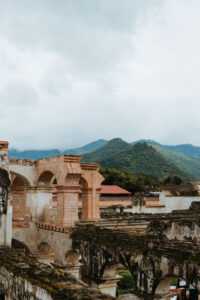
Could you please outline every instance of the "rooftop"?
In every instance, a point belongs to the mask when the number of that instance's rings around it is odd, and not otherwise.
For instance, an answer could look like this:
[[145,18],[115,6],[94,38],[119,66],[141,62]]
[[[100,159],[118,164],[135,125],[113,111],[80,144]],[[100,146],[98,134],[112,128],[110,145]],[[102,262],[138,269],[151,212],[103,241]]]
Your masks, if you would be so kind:
[[116,185],[103,185],[102,184],[100,193],[103,194],[117,194],[130,195],[132,194],[128,191]]

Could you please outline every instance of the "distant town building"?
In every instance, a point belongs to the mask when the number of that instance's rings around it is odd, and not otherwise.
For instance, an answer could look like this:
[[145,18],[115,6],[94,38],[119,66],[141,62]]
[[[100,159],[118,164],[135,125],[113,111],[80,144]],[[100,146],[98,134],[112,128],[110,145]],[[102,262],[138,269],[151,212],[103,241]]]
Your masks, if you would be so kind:
[[135,205],[132,206],[132,209],[128,209],[124,210],[134,213],[170,213],[174,210],[180,210],[189,209],[192,202],[196,201],[200,201],[199,188],[198,184],[188,183],[184,184],[163,187],[162,192],[153,192],[149,193],[144,196],[143,202],[139,203],[135,201]]

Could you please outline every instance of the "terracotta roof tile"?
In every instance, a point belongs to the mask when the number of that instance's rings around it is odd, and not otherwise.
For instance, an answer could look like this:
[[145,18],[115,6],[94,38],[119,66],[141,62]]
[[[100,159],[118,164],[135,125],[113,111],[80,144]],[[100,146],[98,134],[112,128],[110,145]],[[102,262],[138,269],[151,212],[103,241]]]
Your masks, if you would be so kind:
[[102,184],[100,193],[103,194],[119,194],[130,195],[132,194],[128,191],[116,185],[103,185]]

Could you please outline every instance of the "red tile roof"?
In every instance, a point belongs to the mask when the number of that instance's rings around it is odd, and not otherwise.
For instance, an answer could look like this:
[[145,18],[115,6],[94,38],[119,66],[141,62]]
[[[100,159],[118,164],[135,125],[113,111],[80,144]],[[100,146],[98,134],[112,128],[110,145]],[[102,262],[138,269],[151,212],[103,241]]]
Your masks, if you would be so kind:
[[[102,185],[101,187],[100,194],[117,194],[130,195],[132,194],[128,191],[116,185]],[[57,189],[55,185],[54,186],[52,192],[54,194],[58,193],[57,192]],[[82,193],[81,189],[77,192]]]
[[100,194],[121,194],[130,195],[132,194],[128,191],[116,185],[102,185],[101,188]]

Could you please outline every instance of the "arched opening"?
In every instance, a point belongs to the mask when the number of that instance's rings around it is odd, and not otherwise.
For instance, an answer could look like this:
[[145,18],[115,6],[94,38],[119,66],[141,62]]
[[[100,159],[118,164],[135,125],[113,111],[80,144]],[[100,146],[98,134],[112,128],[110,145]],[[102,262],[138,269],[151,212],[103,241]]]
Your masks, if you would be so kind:
[[80,259],[80,254],[76,251],[71,250],[71,251],[68,252],[65,257],[66,267],[67,268],[69,273],[73,275],[75,278],[79,279],[80,277],[80,266],[81,268]]
[[90,284],[90,279],[88,279],[88,265],[85,260],[84,257],[80,256],[79,259],[79,263],[81,263],[80,272],[80,279],[87,284]]
[[23,252],[27,254],[31,254],[31,252],[27,245],[22,242],[15,239],[12,239],[12,243],[11,247],[15,249],[18,253],[19,250],[19,253]]
[[113,262],[107,264],[104,268],[103,275],[102,279],[105,279],[107,281],[101,289],[102,292],[106,294],[110,295],[114,297],[119,296],[123,294],[130,294],[134,292],[135,290],[135,286],[133,277],[130,271],[123,265],[119,263]]
[[54,175],[54,178],[53,176],[51,180],[52,192],[52,208],[57,209],[58,201],[57,197],[58,193],[57,188],[57,179]]
[[48,243],[44,242],[43,242],[39,244],[38,249],[38,260],[41,262],[45,263],[49,263],[54,262],[54,253],[52,249]]
[[88,216],[89,205],[88,200],[89,200],[88,189],[88,184],[86,180],[82,177],[81,176],[79,183],[81,187],[80,186],[79,197],[79,217],[83,220],[87,220]]
[[[167,276],[159,282],[157,286],[155,291],[155,295],[160,298],[174,297],[179,295],[180,299],[186,299],[186,283],[185,279],[181,278],[179,278],[176,276]],[[183,284],[182,288],[180,288],[181,286],[181,284]]]
[[80,254],[78,252],[74,251],[69,251],[66,255],[65,257],[66,265],[77,265],[79,264],[79,260]]
[[38,181],[38,193],[37,193],[39,201],[37,204],[37,220],[44,223],[51,224],[55,224],[56,220],[57,212],[57,180],[52,171],[46,170],[39,176]]
[[11,192],[10,192],[12,200],[11,199],[11,204],[13,208],[13,220],[18,220],[22,221],[25,220],[26,208],[26,191],[29,186],[29,184],[25,178],[19,175],[13,175],[14,177],[14,179],[11,186]]
[[122,278],[117,282],[117,286],[116,295],[117,297],[121,295],[128,294],[133,294],[135,291],[135,281],[132,274],[125,266],[121,265],[120,265],[117,267],[116,274]]
[[41,187],[46,187],[51,186],[52,182],[51,182],[54,176],[54,174],[50,171],[44,171],[39,177],[38,182],[38,186]]

